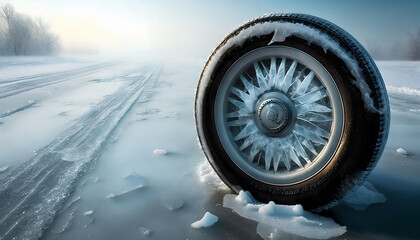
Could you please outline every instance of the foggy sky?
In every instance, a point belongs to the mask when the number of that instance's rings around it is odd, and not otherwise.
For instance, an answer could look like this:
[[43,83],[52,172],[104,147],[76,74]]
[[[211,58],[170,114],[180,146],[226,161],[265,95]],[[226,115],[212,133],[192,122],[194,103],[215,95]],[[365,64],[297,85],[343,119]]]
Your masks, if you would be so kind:
[[127,51],[141,52],[146,51],[169,56],[177,55],[206,58],[223,37],[235,28],[250,19],[266,13],[273,13],[294,12],[312,14],[333,22],[346,30],[363,44],[375,47],[380,46],[390,48],[420,26],[420,1],[411,0],[407,1],[376,0],[370,1],[346,1],[324,0],[318,1],[304,0],[282,1],[257,1],[247,0],[241,1],[219,0],[208,1],[186,0],[177,1],[161,0],[154,1],[126,0],[115,1],[107,0],[81,0],[63,1],[41,0],[22,0],[0,1],[1,6],[7,2],[13,3],[17,11],[25,13],[34,17],[42,17],[51,25],[52,31],[59,35],[64,51],[120,52]]

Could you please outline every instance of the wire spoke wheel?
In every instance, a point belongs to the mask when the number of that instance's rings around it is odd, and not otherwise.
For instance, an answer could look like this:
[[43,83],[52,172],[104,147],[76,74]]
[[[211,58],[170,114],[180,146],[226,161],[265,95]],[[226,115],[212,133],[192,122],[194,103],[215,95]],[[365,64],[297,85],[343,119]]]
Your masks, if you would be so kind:
[[195,120],[200,144],[208,160],[221,179],[235,192],[243,190],[249,191],[257,200],[264,202],[274,201],[281,204],[300,204],[308,210],[320,210],[331,207],[337,203],[347,194],[362,184],[381,156],[388,136],[390,117],[389,103],[384,83],[376,65],[367,52],[353,37],[342,29],[327,21],[313,16],[301,14],[281,14],[264,16],[252,20],[232,32],[218,45],[209,58],[200,77],[195,100]]

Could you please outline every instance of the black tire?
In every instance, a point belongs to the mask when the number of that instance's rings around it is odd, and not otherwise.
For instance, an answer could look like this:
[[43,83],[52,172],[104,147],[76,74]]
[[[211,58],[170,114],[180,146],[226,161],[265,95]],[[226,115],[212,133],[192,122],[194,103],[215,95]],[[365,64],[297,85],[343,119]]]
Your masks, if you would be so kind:
[[[384,83],[375,63],[364,48],[349,34],[337,26],[325,20],[313,16],[300,14],[267,15],[252,20],[240,27],[224,38],[210,56],[200,77],[195,100],[195,116],[197,132],[204,153],[220,178],[235,192],[242,190],[248,191],[258,200],[263,202],[274,201],[280,204],[300,204],[310,210],[321,210],[332,206],[363,182],[382,154],[387,139],[390,119],[389,103]],[[303,81],[313,70],[316,80],[312,80],[313,87],[325,88],[328,100],[320,100],[332,113],[312,113],[310,109],[298,116],[296,112],[300,105],[307,104],[294,100],[281,100],[285,97],[292,99]],[[300,64],[301,58],[294,58],[293,53],[310,56],[308,61],[303,64],[299,74],[291,71],[293,82],[285,88],[262,87],[261,79],[271,80],[269,60],[263,58],[264,53],[270,55],[271,63],[274,69],[279,72],[282,67],[278,62],[281,57],[288,71],[293,68],[289,61],[295,61]],[[247,105],[252,107],[252,116],[245,115],[235,118],[228,118],[229,112],[239,114],[240,107],[231,106],[229,102],[231,98],[245,103],[249,96],[235,98],[232,94],[234,88],[242,87],[241,91],[253,95],[246,90],[245,83],[239,84],[239,74],[246,74],[259,90],[257,100]],[[300,135],[294,130],[302,124],[310,127],[309,121],[301,118],[313,115],[331,116],[332,120],[318,121],[322,129],[327,129],[329,135],[321,136],[327,143],[310,142],[319,149],[313,153],[306,147],[295,149],[315,138],[312,134],[316,129],[306,135]],[[235,120],[244,124],[255,124],[261,133],[256,137],[250,134],[239,140],[238,134],[246,127],[228,125]],[[253,62],[256,70],[255,64],[265,69],[265,76],[246,72]],[[322,74],[312,69],[318,69],[316,61],[324,68],[331,78],[323,79]],[[285,74],[276,76],[277,81],[282,81],[279,86],[286,86]],[[249,140],[252,144],[240,151],[240,145]],[[297,156],[302,165],[294,164],[295,159],[292,155]],[[257,140],[268,144],[263,147],[257,146]],[[332,92],[327,85],[332,83],[336,86]],[[306,86],[304,94],[313,91]],[[294,146],[292,152],[284,146]],[[278,164],[280,160],[285,165],[280,168]],[[226,116],[226,120],[218,120],[221,116]],[[277,149],[271,146],[282,146]],[[306,166],[304,159],[309,160]]]

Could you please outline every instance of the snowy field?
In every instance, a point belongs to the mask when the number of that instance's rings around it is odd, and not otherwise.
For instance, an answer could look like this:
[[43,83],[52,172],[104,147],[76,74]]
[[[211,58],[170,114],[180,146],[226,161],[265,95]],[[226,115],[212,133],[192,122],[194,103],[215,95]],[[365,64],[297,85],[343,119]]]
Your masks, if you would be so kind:
[[304,239],[332,237],[336,239],[420,239],[420,211],[418,206],[420,196],[420,62],[377,62],[389,92],[391,107],[391,128],[387,146],[381,159],[365,185],[337,206],[327,211],[317,214],[306,212],[298,206],[290,207],[271,204],[261,205],[245,193],[235,196],[221,183],[209,167],[198,145],[193,116],[194,92],[204,60],[179,61],[175,63],[150,63],[101,59],[27,57],[23,58],[0,58],[0,239],[171,239]]

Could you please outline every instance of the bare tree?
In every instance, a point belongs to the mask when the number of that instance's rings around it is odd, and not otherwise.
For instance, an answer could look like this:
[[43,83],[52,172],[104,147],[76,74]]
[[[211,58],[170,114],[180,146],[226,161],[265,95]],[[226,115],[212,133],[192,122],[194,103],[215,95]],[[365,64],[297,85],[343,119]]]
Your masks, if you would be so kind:
[[409,53],[408,53],[411,60],[420,60],[420,27],[418,27],[416,31],[412,34],[410,35],[409,46]]
[[41,19],[34,20],[28,16],[16,12],[14,8],[11,4],[2,5],[0,12],[0,54],[4,55],[7,54],[19,55],[40,54],[51,54],[57,49],[58,43],[58,37],[49,31],[48,25]]
[[3,22],[10,28],[12,20],[14,16],[15,12],[14,7],[9,3],[8,3],[3,6],[2,5],[1,12],[1,17]]
[[2,32],[4,33],[4,37],[5,43],[4,41],[5,52],[6,52],[11,49],[12,49],[11,42],[11,38],[12,34],[11,33],[13,30],[12,23],[15,13],[14,7],[10,4],[9,3],[2,6],[0,16],[2,21],[1,22],[3,27],[2,28]]
[[50,32],[49,27],[49,26],[42,18],[38,18],[34,25],[35,36],[37,40],[37,51],[41,53],[42,54],[47,54],[53,52],[57,50],[58,44],[58,37]]
[[388,56],[387,57],[388,52],[384,51],[384,49],[383,45],[377,43],[377,42],[367,39],[365,42],[365,45],[368,51],[372,57],[376,60],[383,60],[387,58]]
[[29,53],[30,53],[31,33],[32,22],[31,19],[25,16],[19,15],[21,14],[16,14],[14,18],[13,19],[11,27],[12,27],[12,31],[10,32],[11,36],[10,37],[13,48],[12,49],[14,54],[17,55],[25,55]]
[[7,53],[6,50],[7,46],[6,48],[6,35],[4,30],[1,24],[0,25],[0,55],[5,55]]

